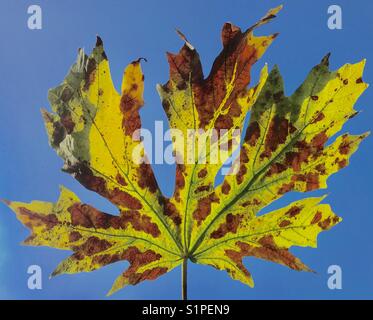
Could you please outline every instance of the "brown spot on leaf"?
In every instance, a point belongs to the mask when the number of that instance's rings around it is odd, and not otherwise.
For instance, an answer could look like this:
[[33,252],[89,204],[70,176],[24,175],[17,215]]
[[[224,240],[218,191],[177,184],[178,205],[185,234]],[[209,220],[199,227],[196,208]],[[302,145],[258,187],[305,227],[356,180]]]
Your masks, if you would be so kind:
[[313,218],[311,222],[311,224],[315,224],[319,222],[322,218],[322,212],[318,211],[317,211]]
[[74,251],[78,251],[82,254],[86,256],[90,256],[98,253],[102,251],[106,250],[112,246],[112,244],[106,240],[97,238],[98,237],[92,236],[88,238],[86,242],[79,246],[74,248]]
[[179,189],[183,189],[185,186],[185,181],[184,177],[185,171],[185,165],[181,164],[177,164],[176,173],[176,187]]
[[273,152],[277,150],[278,146],[285,143],[289,134],[289,133],[293,133],[296,129],[288,120],[277,115],[271,120],[265,142],[265,151],[261,154],[261,158],[265,157],[269,158]]
[[130,262],[130,267],[123,273],[123,277],[128,279],[130,284],[134,285],[144,280],[151,280],[156,278],[167,271],[167,268],[162,267],[158,267],[146,270],[142,273],[137,273],[137,270],[141,267],[152,262],[159,260],[161,257],[161,255],[151,250],[146,250],[145,252],[141,252],[138,248],[134,247],[130,247],[121,254],[121,260],[126,260]]
[[284,194],[290,191],[292,191],[295,185],[293,182],[289,182],[291,183],[284,183],[280,188],[278,191],[278,194]]
[[286,165],[279,163],[274,163],[269,167],[271,168],[267,171],[266,176],[269,177],[273,175],[278,174],[286,170],[287,169]]
[[168,267],[156,267],[154,268],[145,270],[144,272],[140,273],[138,273],[130,274],[128,278],[130,283],[133,285],[137,285],[136,284],[145,280],[154,280],[158,278],[160,276],[164,274],[168,271]]
[[69,241],[72,242],[78,241],[78,240],[82,238],[81,234],[79,233],[80,232],[74,231],[70,233],[69,236]]
[[329,216],[328,218],[324,220],[319,222],[318,225],[321,229],[325,230],[329,228],[331,223],[331,219]]
[[211,213],[211,207],[212,203],[218,203],[220,199],[216,196],[214,192],[209,195],[199,200],[197,206],[196,210],[193,212],[193,216],[194,220],[196,220],[198,225],[200,225],[205,218]]
[[19,210],[19,214],[22,216],[27,216],[27,223],[25,223],[26,227],[27,227],[32,230],[34,227],[45,226],[45,229],[48,230],[53,229],[56,225],[60,223],[56,215],[52,213],[48,214],[42,214],[35,212],[32,211],[24,207],[21,207],[17,210]]
[[116,181],[123,186],[127,186],[127,183],[123,177],[118,173],[116,176]]
[[246,255],[246,251],[241,251],[243,250],[238,251],[227,249],[225,252],[226,256],[232,260],[239,269],[248,277],[250,277],[251,276],[249,272],[245,267],[243,264],[242,260],[245,255]]
[[207,170],[208,169],[205,168],[201,169],[198,173],[198,177],[200,178],[204,178],[207,174]]
[[297,172],[301,170],[301,167],[303,163],[307,163],[309,158],[312,153],[312,149],[311,146],[304,141],[299,141],[295,143],[295,146],[298,150],[298,152],[290,151],[285,154],[285,162],[284,162],[287,167],[292,167],[293,170]]
[[73,132],[75,125],[75,124],[72,119],[71,113],[69,112],[64,111],[60,116],[60,119],[61,123],[66,130],[67,134],[71,134]]
[[208,185],[201,185],[203,186],[198,186],[195,191],[194,193],[196,194],[210,190],[210,186]]
[[142,231],[151,235],[155,238],[159,236],[160,235],[160,231],[157,225],[157,224],[151,222],[151,218],[145,214],[141,214],[137,211],[133,210],[128,210],[130,211],[122,211],[121,214],[121,220],[125,225],[130,222],[134,229],[138,231]]
[[174,195],[175,200],[179,202],[181,201],[180,196],[180,190],[182,190],[185,186],[185,180],[184,176],[185,172],[185,165],[183,164],[178,163],[176,166],[175,184],[176,186],[175,190]]
[[163,196],[161,201],[164,206],[164,214],[169,217],[170,217],[173,222],[178,226],[181,224],[182,220],[180,214],[180,213],[174,204],[169,201],[169,199],[163,198]]
[[243,162],[242,164],[241,162],[240,167],[237,173],[236,178],[237,184],[241,184],[243,181],[245,174],[246,176],[247,170],[246,166]]
[[283,220],[279,223],[279,227],[281,227],[282,228],[287,226],[291,224],[292,223],[288,220]]
[[210,236],[210,237],[214,239],[218,239],[223,237],[228,233],[236,233],[239,225],[243,217],[242,215],[234,215],[230,213],[226,216],[225,222],[220,224],[220,225],[217,230],[213,231]]
[[69,87],[65,87],[62,91],[60,97],[61,100],[66,103],[67,102],[72,98],[73,94],[73,92]]
[[310,173],[306,174],[306,190],[309,191],[315,190],[319,188],[319,174],[315,173]]
[[153,172],[151,165],[147,163],[141,163],[138,169],[138,177],[139,179],[138,184],[140,188],[149,190],[152,194],[158,190],[158,185]]
[[350,150],[350,142],[348,141],[348,137],[344,135],[343,138],[343,139],[339,147],[339,151],[342,155],[346,155],[349,154]]
[[125,206],[129,209],[138,210],[142,208],[142,205],[140,201],[126,192],[121,190],[117,188],[114,188],[113,191],[108,192],[107,194],[110,201],[117,205]]
[[312,123],[316,123],[324,119],[325,117],[324,113],[320,112],[318,112],[315,118],[314,118]]
[[120,261],[120,254],[116,253],[114,254],[108,254],[96,255],[93,259],[93,263],[97,264],[101,266],[105,266],[112,263],[119,261]]
[[339,161],[338,164],[339,169],[341,169],[347,166],[347,160],[345,159],[343,159]]
[[170,104],[168,100],[162,100],[162,104],[163,108],[167,115],[168,113],[169,115]]
[[306,191],[311,191],[319,188],[319,175],[318,173],[314,173],[310,172],[306,174],[297,174],[292,176],[292,180],[294,181],[298,181],[305,182],[306,184]]
[[66,135],[66,130],[63,125],[59,122],[55,121],[57,122],[53,122],[53,127],[52,140],[51,142],[53,146],[59,146],[60,143],[65,139]]
[[85,91],[87,91],[92,83],[95,81],[96,67],[96,62],[94,58],[89,58],[87,65],[87,68],[85,74],[85,83],[83,89]]
[[227,181],[224,181],[222,185],[222,193],[227,195],[231,189],[231,188]]
[[117,216],[113,216],[102,212],[88,205],[79,203],[74,203],[68,210],[71,216],[71,224],[74,226],[78,226],[86,228],[107,229],[112,226],[113,221],[120,218]]
[[238,184],[241,184],[243,182],[244,176],[245,176],[247,172],[246,163],[248,163],[249,159],[247,155],[247,151],[245,147],[243,146],[242,145],[241,149],[239,161],[239,169],[236,175],[236,180]]
[[136,94],[134,94],[130,91],[131,92],[123,92],[120,102],[120,109],[123,115],[122,124],[123,129],[125,134],[132,137],[133,134],[136,130],[141,128],[141,121],[139,113],[139,109],[143,104],[143,102],[137,99]]
[[251,200],[245,201],[246,202],[242,203],[242,207],[253,206],[257,206],[261,204],[262,202],[259,200],[255,198],[254,199],[250,201]]
[[257,141],[260,136],[260,128],[258,122],[254,121],[252,122],[251,122],[246,131],[245,140],[250,146],[255,146],[255,145]]
[[318,164],[315,168],[320,174],[325,175],[326,173],[326,169],[325,164]]
[[185,82],[178,82],[176,86],[178,90],[182,91],[187,89],[187,83]]
[[293,206],[284,214],[292,218],[299,214],[300,213],[302,208],[298,206]]
[[326,135],[324,131],[322,132],[321,132],[312,138],[311,143],[312,146],[318,148],[322,148],[325,143],[328,139],[328,136]]

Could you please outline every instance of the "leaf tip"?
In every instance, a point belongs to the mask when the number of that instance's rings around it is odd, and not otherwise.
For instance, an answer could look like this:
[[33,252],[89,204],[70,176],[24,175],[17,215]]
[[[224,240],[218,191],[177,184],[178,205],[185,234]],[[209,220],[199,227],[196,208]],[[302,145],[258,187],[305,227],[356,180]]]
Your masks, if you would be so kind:
[[64,272],[61,272],[61,269],[60,271],[58,266],[49,276],[48,278],[51,279],[57,276],[62,274]]
[[163,88],[161,84],[157,83],[156,86],[156,90],[158,93],[161,98],[163,93]]
[[371,132],[372,131],[368,131],[358,136],[361,141],[365,139],[369,136],[370,136]]
[[272,35],[272,39],[276,39],[280,34],[281,33],[277,32],[273,34]]
[[324,199],[330,195],[330,192],[327,193],[323,195],[318,198],[318,203],[322,202]]
[[11,201],[6,199],[0,198],[0,202],[4,203],[5,205],[10,206],[11,205]]
[[255,286],[255,284],[253,279],[250,275],[250,277],[247,282],[247,284],[250,288],[254,288]]
[[[372,131],[367,131],[363,133],[356,136],[354,136],[360,140],[360,142],[369,136],[370,136],[371,132]],[[360,110],[359,114],[361,112]]]
[[49,123],[53,122],[53,119],[50,113],[44,108],[40,108],[40,111],[43,119],[45,123]]
[[265,21],[268,21],[276,17],[276,16],[279,12],[280,11],[283,9],[283,5],[282,4],[278,6],[269,10],[266,14],[262,19],[263,23]]
[[281,4],[275,8],[274,9],[274,10],[278,10],[276,11],[278,12],[283,9],[283,4]]
[[184,41],[186,46],[191,50],[195,50],[195,48],[191,44],[186,37],[179,29],[175,28],[175,30],[179,37]]
[[329,59],[331,55],[331,52],[329,52],[322,58],[321,63],[322,65],[329,66]]
[[144,62],[148,62],[148,60],[144,57],[139,57],[139,58],[133,61],[132,64],[137,64],[141,62],[143,59]]
[[48,110],[47,112],[46,108],[42,107],[41,106],[40,111],[43,117],[48,114]]
[[112,288],[106,293],[106,297],[109,297],[113,295],[117,290]]
[[103,42],[100,36],[98,35],[96,35],[96,47],[103,46]]
[[335,224],[336,225],[342,222],[343,220],[343,218],[339,216],[336,215],[336,217],[338,218],[338,222],[337,220]]
[[277,65],[276,63],[273,67],[271,72],[278,73],[280,72],[279,67],[278,63]]
[[[20,242],[20,245],[27,246],[32,246],[32,244],[30,244],[31,239],[32,240],[34,233],[32,232],[33,233],[24,240]],[[28,229],[32,230],[31,228],[27,227]]]
[[67,191],[69,190],[64,186],[61,184],[60,183],[59,188],[60,193]]
[[317,271],[310,268],[307,268],[309,269],[305,271],[310,272],[316,275],[318,275],[318,272]]

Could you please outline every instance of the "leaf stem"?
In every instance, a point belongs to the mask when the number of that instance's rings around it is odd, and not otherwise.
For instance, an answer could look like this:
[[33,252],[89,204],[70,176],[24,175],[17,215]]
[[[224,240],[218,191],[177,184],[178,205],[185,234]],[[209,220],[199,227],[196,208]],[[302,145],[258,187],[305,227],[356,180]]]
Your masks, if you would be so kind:
[[187,268],[188,258],[186,257],[183,258],[182,271],[182,300],[187,300]]

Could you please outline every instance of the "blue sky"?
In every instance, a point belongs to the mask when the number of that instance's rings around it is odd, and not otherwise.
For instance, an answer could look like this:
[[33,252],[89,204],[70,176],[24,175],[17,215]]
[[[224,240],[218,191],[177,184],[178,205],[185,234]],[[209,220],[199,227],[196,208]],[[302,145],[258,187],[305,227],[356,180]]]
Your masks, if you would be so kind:
[[[220,49],[220,30],[223,22],[230,21],[243,28],[249,27],[270,8],[282,3],[285,7],[276,20],[258,30],[257,34],[280,32],[279,36],[253,71],[254,82],[258,77],[258,72],[266,61],[270,67],[277,63],[285,79],[286,91],[289,95],[303,80],[308,72],[327,52],[331,52],[331,68],[335,69],[347,62],[355,62],[367,57],[364,81],[373,84],[373,25],[371,21],[373,2],[368,0],[345,1],[267,1],[253,0],[123,1],[116,0],[96,1],[81,0],[47,1],[1,0],[0,36],[2,47],[0,54],[1,75],[0,82],[0,197],[28,201],[35,199],[55,201],[58,195],[58,186],[62,184],[73,190],[86,202],[109,211],[115,209],[105,201],[82,187],[70,176],[60,171],[62,162],[48,144],[39,108],[48,107],[47,90],[59,84],[76,58],[77,48],[82,47],[90,52],[97,33],[103,38],[114,81],[119,88],[123,69],[127,63],[141,56],[149,60],[142,66],[145,74],[145,105],[141,113],[144,127],[153,130],[155,120],[166,120],[154,85],[167,81],[168,73],[165,51],[177,51],[182,44],[174,29],[179,27],[199,51],[206,74]],[[373,198],[372,172],[373,138],[368,138],[352,158],[351,165],[329,179],[329,189],[311,193],[315,195],[330,193],[326,200],[344,220],[340,225],[319,236],[319,249],[297,248],[291,250],[318,273],[299,273],[275,264],[249,258],[244,261],[253,275],[256,285],[253,289],[230,279],[227,274],[208,267],[189,264],[189,295],[191,299],[266,299],[308,298],[312,299],[373,298],[373,243],[372,239],[373,213],[371,202]],[[103,299],[113,281],[128,263],[118,263],[94,272],[58,277],[48,280],[48,276],[59,262],[70,253],[53,249],[25,247],[18,244],[29,234],[5,206],[0,206],[0,299]],[[129,287],[110,297],[114,299],[178,299],[180,295],[180,269],[178,268],[154,282],[147,282],[134,287]],[[365,111],[346,125],[344,130],[356,134],[372,129],[373,111],[373,90],[368,88],[355,107]],[[168,165],[155,165],[154,169],[162,190],[168,195],[172,193],[175,167]],[[27,7],[32,4],[39,4],[43,11],[43,29],[31,31],[27,27]],[[331,31],[327,27],[327,7],[332,4],[339,4],[343,11],[343,29]],[[41,265],[43,272],[43,290],[29,290],[27,286],[27,267],[33,264]],[[329,290],[327,286],[327,267],[333,264],[341,265],[343,272],[343,290]],[[274,205],[278,208],[301,195],[290,194]]]

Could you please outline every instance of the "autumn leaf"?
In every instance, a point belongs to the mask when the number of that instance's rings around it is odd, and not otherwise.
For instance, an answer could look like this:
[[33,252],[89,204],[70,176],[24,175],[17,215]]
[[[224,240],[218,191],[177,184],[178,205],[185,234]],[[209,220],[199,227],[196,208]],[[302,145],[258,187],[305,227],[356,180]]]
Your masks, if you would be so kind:
[[[172,138],[176,163],[176,183],[173,197],[167,198],[160,191],[138,132],[141,127],[139,111],[143,104],[144,77],[141,70],[140,59],[130,63],[124,71],[121,92],[117,92],[112,82],[108,60],[99,37],[90,57],[80,49],[77,60],[62,83],[48,93],[53,112],[42,111],[50,143],[64,162],[63,169],[83,185],[108,200],[118,208],[118,214],[105,213],[82,201],[71,191],[62,186],[59,200],[55,203],[34,201],[30,203],[5,201],[22,223],[32,231],[24,244],[36,246],[46,246],[73,251],[72,255],[58,265],[52,275],[92,271],[112,263],[127,260],[130,266],[115,280],[109,295],[127,285],[155,279],[181,264],[185,275],[188,260],[227,271],[232,278],[253,286],[253,279],[243,263],[243,257],[252,256],[281,264],[296,270],[311,270],[288,250],[293,246],[316,247],[318,234],[341,221],[328,204],[321,203],[324,197],[302,199],[264,215],[261,210],[291,191],[306,192],[326,188],[328,177],[348,165],[350,157],[368,133],[358,135],[342,134],[334,138],[348,120],[358,113],[352,107],[368,85],[361,80],[365,61],[345,65],[336,71],[329,71],[329,54],[313,68],[301,86],[288,98],[284,93],[283,80],[277,67],[269,71],[264,65],[257,85],[249,87],[251,68],[263,54],[278,34],[255,37],[254,29],[272,20],[282,7],[269,11],[262,19],[244,32],[228,22],[222,29],[222,50],[215,60],[209,75],[205,78],[197,51],[182,33],[177,31],[185,43],[178,54],[167,53],[170,70],[169,82],[157,86],[171,128],[180,133]],[[215,185],[216,177],[224,162],[238,154],[229,174],[220,185]],[[235,132],[241,132],[249,113],[248,127],[242,140]],[[183,293],[186,298],[186,280],[184,276]],[[194,148],[202,141],[205,148]],[[210,161],[218,152],[217,161]]]

